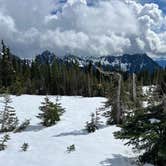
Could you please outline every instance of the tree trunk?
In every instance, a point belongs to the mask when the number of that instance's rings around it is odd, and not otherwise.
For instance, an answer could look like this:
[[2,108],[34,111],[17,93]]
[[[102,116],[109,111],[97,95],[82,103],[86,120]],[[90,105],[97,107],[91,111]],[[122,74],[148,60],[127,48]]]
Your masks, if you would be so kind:
[[134,72],[133,75],[132,83],[133,81],[132,86],[132,97],[134,102],[136,102],[136,96],[137,98],[136,89],[136,76]]
[[118,73],[117,75],[118,77],[118,83],[117,96],[117,111],[116,118],[117,124],[120,124],[121,116],[121,86],[122,78],[121,74]]
[[163,105],[164,113],[166,113],[166,95],[164,95],[163,100]]
[[88,73],[88,94],[90,98],[92,96],[91,91],[91,84],[90,75]]

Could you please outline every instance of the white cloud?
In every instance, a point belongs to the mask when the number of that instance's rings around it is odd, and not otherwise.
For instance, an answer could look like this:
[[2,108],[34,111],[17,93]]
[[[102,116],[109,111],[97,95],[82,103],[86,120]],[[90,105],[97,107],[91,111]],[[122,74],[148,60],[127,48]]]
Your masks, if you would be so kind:
[[[65,3],[59,3],[59,0],[27,0],[29,1],[21,0],[0,0],[0,39],[4,39],[10,46],[14,52],[23,57],[31,57],[40,52],[46,49],[53,51],[60,55],[63,55],[70,52],[82,56],[99,56],[111,54],[112,55],[117,55],[125,53],[139,53],[146,52],[154,56],[163,56],[166,52],[166,32],[164,32],[166,28],[166,18],[156,4],[147,4],[143,5],[133,0],[74,0],[69,0]],[[51,15],[51,11],[57,14],[55,15]],[[90,6],[86,4],[91,4]]]

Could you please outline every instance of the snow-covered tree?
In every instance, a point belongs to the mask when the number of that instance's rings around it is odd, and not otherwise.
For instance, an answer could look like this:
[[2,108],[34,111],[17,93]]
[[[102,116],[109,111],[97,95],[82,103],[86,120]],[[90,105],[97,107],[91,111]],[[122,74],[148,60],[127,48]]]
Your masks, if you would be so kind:
[[3,109],[0,114],[0,132],[8,132],[12,131],[17,127],[18,123],[18,119],[16,115],[15,109],[10,105],[12,102],[12,101],[9,95],[5,94],[3,98],[3,99],[2,103],[4,104]]
[[39,107],[39,108],[41,112],[42,113],[39,113],[37,117],[41,119],[42,120],[41,124],[44,126],[48,127],[53,125],[57,123],[56,122],[60,120],[60,117],[64,111],[64,110],[61,105],[58,101],[58,100],[57,98],[56,103],[51,102],[48,97],[47,95],[44,99],[44,102],[40,103],[43,105]]

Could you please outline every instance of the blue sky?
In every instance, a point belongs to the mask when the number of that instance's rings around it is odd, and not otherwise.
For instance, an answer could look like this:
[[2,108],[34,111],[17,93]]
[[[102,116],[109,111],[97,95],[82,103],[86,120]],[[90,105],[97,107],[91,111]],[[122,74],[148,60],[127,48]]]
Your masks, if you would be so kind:
[[165,14],[166,12],[166,0],[141,0],[143,4],[144,3],[153,3],[151,2],[158,4],[160,8],[161,9],[162,9]]

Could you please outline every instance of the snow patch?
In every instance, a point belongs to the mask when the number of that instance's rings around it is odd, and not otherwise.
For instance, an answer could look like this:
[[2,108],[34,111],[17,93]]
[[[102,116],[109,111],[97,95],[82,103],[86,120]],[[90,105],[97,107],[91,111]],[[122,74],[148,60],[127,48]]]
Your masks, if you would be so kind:
[[[86,121],[90,120],[90,114],[96,111],[96,109],[103,106],[104,102],[106,102],[106,98],[96,97],[92,98],[76,97],[68,97],[66,96],[60,97],[60,102],[66,111],[62,116],[60,121],[56,125],[51,127],[45,128],[39,124],[40,120],[36,116],[39,112],[38,108],[43,100],[45,96],[21,95],[23,96],[12,96],[13,101],[13,105],[15,108],[19,119],[22,121],[25,119],[31,119],[31,123],[27,130],[23,132],[14,134],[15,133],[9,133],[11,138],[8,143],[8,146],[6,150],[0,152],[0,160],[2,166],[45,166],[49,164],[49,166],[104,166],[108,165],[117,166],[134,166],[133,159],[137,155],[132,152],[131,147],[125,146],[123,142],[114,138],[113,133],[120,129],[114,126],[106,127],[101,129],[91,134],[87,134],[84,130]],[[22,153],[20,149],[23,143],[28,143],[29,147],[28,151]],[[76,149],[76,151],[67,154],[67,147],[74,144]],[[55,101],[57,96],[50,96],[51,101]],[[0,103],[0,109],[3,107]],[[0,137],[4,135],[0,134]]]

